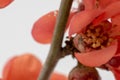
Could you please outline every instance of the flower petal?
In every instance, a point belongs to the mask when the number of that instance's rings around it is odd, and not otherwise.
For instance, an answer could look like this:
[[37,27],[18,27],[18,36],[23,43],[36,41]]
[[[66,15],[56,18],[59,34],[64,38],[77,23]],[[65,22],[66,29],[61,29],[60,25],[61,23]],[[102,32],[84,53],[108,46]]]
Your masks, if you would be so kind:
[[0,8],[3,8],[9,5],[13,0],[0,0]]
[[80,53],[82,54],[76,53],[75,52],[75,57],[76,57],[78,61],[87,66],[92,66],[90,67],[99,66],[106,63],[107,62],[114,56],[117,50],[117,45],[118,45],[117,41],[116,41],[112,43],[111,46],[108,47],[103,49],[89,52],[85,53]]
[[[34,39],[35,40],[40,43],[46,44],[51,42],[54,30],[56,21],[56,18],[58,14],[58,11],[53,11],[43,16],[35,22],[35,23],[32,30],[32,35]],[[67,28],[69,24],[72,17],[75,13],[75,12],[72,13],[71,11],[68,21],[67,25],[66,23]]]
[[3,72],[3,80],[37,80],[39,74],[42,66],[41,62],[38,60],[40,59],[38,59],[33,55],[29,53],[25,54],[20,56],[18,56],[10,61],[10,62],[7,63],[7,67],[4,67],[4,71],[6,72]]
[[119,55],[120,57],[120,36],[115,37],[117,38],[118,42],[118,46],[117,50],[116,55]]
[[116,15],[116,14],[120,13],[120,1],[117,1],[113,3],[105,8],[105,10],[104,10],[106,14],[106,19]]
[[94,9],[96,5],[94,4],[96,4],[96,0],[83,0],[83,4],[85,5],[85,10],[87,10]]
[[120,13],[120,1],[115,1],[117,2],[112,3],[104,9],[103,8],[103,13],[101,14],[102,16],[102,19],[101,16],[100,16],[93,21],[96,23],[96,24],[102,22],[100,21],[106,20]]
[[58,13],[58,11],[53,11],[43,16],[34,23],[32,31],[32,35],[33,37],[37,42],[44,43],[44,44],[47,43],[51,42],[52,37],[55,25],[56,21],[56,17]]
[[100,7],[103,8],[104,8],[114,2],[119,1],[117,0],[106,0],[102,1],[104,0],[99,0]]
[[71,20],[69,32],[69,36],[73,35],[72,34],[81,32],[85,27],[86,29],[86,26],[92,22],[94,18],[100,14],[100,12],[101,11],[97,10],[93,9],[95,10],[88,10],[82,11],[73,16],[73,18]]
[[67,79],[64,75],[57,73],[53,73],[50,78],[50,80],[67,80]]
[[9,80],[8,77],[9,79],[8,75],[10,74],[13,62],[17,57],[16,55],[15,57],[14,57],[8,61],[3,70],[3,75],[2,73],[3,77],[3,80]]
[[120,12],[119,14],[114,16],[113,18],[112,16],[112,24],[115,25],[120,25]]
[[119,35],[120,37],[120,14],[117,14],[119,15],[114,15],[116,16],[112,17],[111,22],[112,20],[112,27],[111,32],[111,36],[118,36]]

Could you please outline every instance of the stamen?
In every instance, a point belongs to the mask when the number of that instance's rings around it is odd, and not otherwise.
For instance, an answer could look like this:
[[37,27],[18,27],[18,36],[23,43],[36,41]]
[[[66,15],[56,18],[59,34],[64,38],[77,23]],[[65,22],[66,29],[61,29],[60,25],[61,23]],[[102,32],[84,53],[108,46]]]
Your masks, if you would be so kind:
[[94,26],[93,26],[88,27],[92,30],[93,28],[94,30]]
[[[108,29],[109,25],[108,27],[108,22],[106,21],[96,26],[89,25],[86,30],[83,34],[82,36],[83,40],[87,46],[93,48],[94,49],[98,49],[103,48],[110,45],[113,40],[112,38],[109,38],[109,34],[105,32],[108,32],[103,30],[105,30],[105,27],[107,27]],[[106,24],[104,23],[107,22]]]
[[105,48],[102,44],[101,46],[101,49]]
[[[109,32],[109,30],[112,30],[110,29],[112,25],[111,24],[111,23],[107,21],[104,21],[102,22],[96,26],[91,25],[93,24],[88,25],[86,29],[85,29],[83,33],[77,34],[78,36],[75,37],[75,39],[77,42],[77,49],[79,49],[79,51],[84,52],[85,51],[86,52],[94,50],[102,49],[108,46],[110,46],[113,40],[113,39],[114,38],[110,37]],[[83,45],[84,45],[84,47],[80,46]]]
[[103,41],[104,40],[107,40],[107,37],[106,36],[102,36]]
[[94,30],[97,32],[100,32],[101,30],[101,28],[99,26],[98,28]]
[[111,42],[114,40],[111,38],[109,38],[108,41]]

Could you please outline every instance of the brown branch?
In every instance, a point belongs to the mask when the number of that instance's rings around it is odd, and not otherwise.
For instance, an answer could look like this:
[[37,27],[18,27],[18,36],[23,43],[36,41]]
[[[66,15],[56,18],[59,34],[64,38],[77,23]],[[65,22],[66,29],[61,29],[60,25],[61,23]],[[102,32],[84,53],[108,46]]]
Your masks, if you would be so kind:
[[64,34],[65,30],[65,28],[69,14],[70,10],[73,0],[61,0],[61,3],[58,15],[57,20],[55,27],[55,29],[52,42],[50,50],[47,58],[44,65],[39,77],[38,80],[48,80],[51,73],[56,65],[58,61],[62,55],[60,54],[61,50],[61,47]]

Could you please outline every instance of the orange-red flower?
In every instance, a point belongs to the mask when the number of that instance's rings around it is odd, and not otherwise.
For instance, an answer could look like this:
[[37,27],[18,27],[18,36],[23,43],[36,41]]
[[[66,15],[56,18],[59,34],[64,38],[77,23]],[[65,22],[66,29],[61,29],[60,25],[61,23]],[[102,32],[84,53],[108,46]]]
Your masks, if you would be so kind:
[[13,0],[0,0],[0,8],[3,8],[9,5]]
[[[20,56],[16,56],[9,60],[5,66],[3,71],[3,75],[1,76],[3,76],[1,80],[37,80],[38,77],[42,67],[42,64],[38,58],[30,53],[25,53],[27,54],[24,54]],[[55,73],[52,74],[50,78],[50,80],[67,80],[67,78],[63,75],[55,72]]]
[[[78,50],[80,50],[79,43],[79,38],[82,38],[85,44],[84,46],[86,47],[85,51],[83,53],[79,54],[80,53],[75,53],[76,58],[83,64],[89,66],[99,66],[108,62],[116,53],[118,49],[117,49],[119,45],[119,39],[117,38],[120,34],[120,28],[119,21],[120,23],[118,16],[119,18],[120,8],[120,2],[119,0],[114,1],[114,0],[108,3],[105,3],[109,6],[104,6],[104,8],[102,8],[102,2],[100,5],[98,1],[96,3],[95,1],[97,0],[92,0],[92,3],[88,1],[90,0],[84,0],[85,4],[89,3],[90,4],[88,5],[85,5],[85,10],[78,13],[72,18],[70,25],[69,35],[71,36],[72,34],[77,33],[77,35],[75,39],[74,40],[75,45]],[[89,5],[90,5],[91,8],[89,10]],[[107,20],[110,19],[111,19],[111,21]],[[100,0],[100,2],[103,1],[101,0]],[[94,6],[93,4],[94,2]]]
[[20,56],[13,57],[9,62],[8,62],[4,68],[3,73],[3,80],[37,80],[37,78],[40,72],[42,65],[39,59],[34,56],[34,55],[28,53]]
[[[85,10],[78,13],[72,18],[70,25],[69,35],[71,36],[71,35],[76,33],[77,34],[74,40],[75,45],[78,50],[82,52],[83,53],[75,53],[75,57],[76,57],[78,61],[87,66],[95,67],[96,66],[100,66],[104,64],[110,65],[108,66],[107,66],[113,73],[115,76],[116,80],[120,80],[120,63],[118,59],[120,59],[120,22],[120,0],[83,0],[85,6]],[[81,45],[82,43],[82,47]],[[80,41],[81,40],[83,41]]]

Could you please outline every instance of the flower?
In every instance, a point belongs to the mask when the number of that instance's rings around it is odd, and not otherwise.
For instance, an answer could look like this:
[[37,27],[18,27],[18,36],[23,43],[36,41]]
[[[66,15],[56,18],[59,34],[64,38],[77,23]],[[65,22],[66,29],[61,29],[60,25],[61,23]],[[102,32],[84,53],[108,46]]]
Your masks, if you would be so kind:
[[4,68],[3,73],[3,79],[1,80],[37,80],[37,78],[42,67],[42,65],[40,61],[40,60],[30,53],[26,53],[20,56],[16,56],[12,58],[12,59],[8,61]]
[[[120,25],[119,21],[120,21],[118,17],[119,17],[120,11],[120,1],[118,0],[105,0],[107,5],[105,7],[105,2],[103,5],[102,0],[100,0],[98,1],[96,0],[83,0],[85,6],[85,10],[78,13],[74,15],[72,19],[70,25],[69,33],[70,37],[71,35],[76,33],[77,35],[74,40],[75,45],[78,50],[81,51],[81,47],[78,46],[80,45],[79,42],[81,37],[84,43],[85,49],[81,54],[77,53],[75,53],[75,57],[76,57],[78,61],[87,66],[95,67],[96,66],[100,66],[108,62],[113,56],[117,54],[118,53],[116,53],[119,47],[119,40],[118,36],[120,36]],[[112,19],[111,20],[111,21],[108,20]],[[100,1],[100,5],[99,2]],[[109,5],[108,3],[109,1]]]
[[[71,21],[70,26],[69,34],[70,36],[75,33],[77,34],[74,40],[75,47],[81,52],[81,54],[77,53],[75,53],[75,57],[76,57],[78,61],[87,66],[94,67],[104,65],[110,70],[112,71],[114,75],[116,80],[120,80],[120,53],[120,15],[120,1],[118,0],[97,0],[83,0],[85,6],[85,10],[78,13],[73,17]],[[105,34],[106,36],[108,38],[105,38]]]
[[0,0],[0,8],[4,8],[10,4],[13,0]]
[[[41,62],[37,57],[30,53],[25,53],[25,54],[18,56],[16,56],[10,59],[5,66],[3,71],[3,75],[1,76],[3,76],[1,80],[37,80],[38,77],[42,67],[42,63]],[[66,76],[63,75],[59,73],[54,72],[51,76],[50,79],[51,80],[67,80]]]

